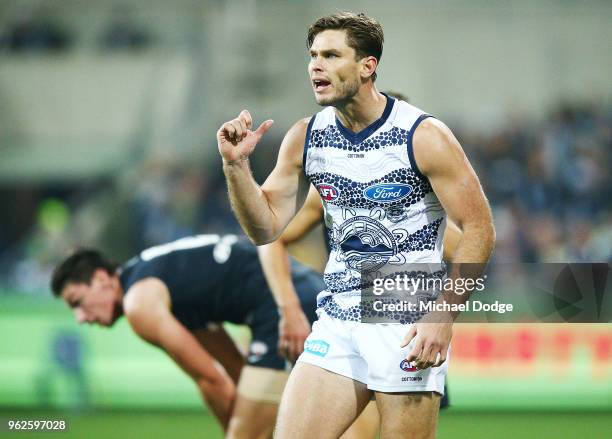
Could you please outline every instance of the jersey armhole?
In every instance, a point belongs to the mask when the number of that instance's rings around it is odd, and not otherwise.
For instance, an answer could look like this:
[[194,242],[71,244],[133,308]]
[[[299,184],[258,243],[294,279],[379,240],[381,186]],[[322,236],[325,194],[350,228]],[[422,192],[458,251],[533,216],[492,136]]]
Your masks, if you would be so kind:
[[316,114],[311,117],[311,118],[308,124],[304,143],[302,169],[307,178],[308,177],[306,173],[306,167],[307,151],[309,146],[312,127],[314,123],[316,116]]
[[412,168],[419,177],[426,179],[426,178],[421,172],[418,167],[414,156],[413,143],[413,137],[414,133],[422,121],[433,116],[428,114],[422,114],[414,123],[411,128],[408,135],[407,144],[407,150],[410,163]]

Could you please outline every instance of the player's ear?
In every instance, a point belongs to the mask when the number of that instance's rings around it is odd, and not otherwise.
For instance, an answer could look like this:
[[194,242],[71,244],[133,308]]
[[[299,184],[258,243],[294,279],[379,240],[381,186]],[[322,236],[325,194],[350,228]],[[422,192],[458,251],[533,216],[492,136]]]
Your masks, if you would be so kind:
[[361,59],[361,75],[362,79],[367,79],[371,77],[375,73],[378,63],[376,58],[372,56],[367,56]]
[[93,274],[91,283],[93,284],[95,283],[99,283],[103,285],[107,284],[111,282],[111,277],[107,271],[105,269],[101,268],[97,268],[94,272]]

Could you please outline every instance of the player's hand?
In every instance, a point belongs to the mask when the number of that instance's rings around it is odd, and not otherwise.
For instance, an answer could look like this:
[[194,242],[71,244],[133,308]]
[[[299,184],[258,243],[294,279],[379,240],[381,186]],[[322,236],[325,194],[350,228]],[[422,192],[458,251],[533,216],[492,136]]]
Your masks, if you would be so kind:
[[304,343],[311,330],[310,324],[300,305],[286,308],[281,311],[281,315],[279,323],[279,342],[278,349],[279,353],[290,361],[295,362],[304,349]]
[[400,347],[406,347],[414,338],[414,344],[405,360],[414,363],[417,368],[421,370],[442,365],[446,360],[452,334],[452,329],[453,319],[448,313],[437,313],[431,312],[412,325],[409,331],[402,341]]
[[248,158],[261,138],[273,124],[273,120],[265,120],[255,131],[251,131],[253,123],[252,118],[248,110],[243,110],[238,117],[223,124],[217,132],[218,147],[223,160],[230,163]]

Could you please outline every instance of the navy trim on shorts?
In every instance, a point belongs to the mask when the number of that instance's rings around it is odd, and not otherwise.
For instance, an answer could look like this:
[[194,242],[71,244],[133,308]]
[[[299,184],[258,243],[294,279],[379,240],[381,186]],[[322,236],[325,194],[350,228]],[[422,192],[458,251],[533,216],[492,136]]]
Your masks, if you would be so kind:
[[420,171],[417,165],[414,157],[413,144],[413,136],[415,131],[421,122],[426,119],[433,116],[427,114],[423,114],[415,121],[409,132],[407,140],[407,149],[409,160],[413,169],[417,175],[424,179],[427,179]]
[[314,123],[316,116],[316,114],[311,117],[311,118],[308,124],[305,139],[303,153],[303,159],[302,168],[304,172],[305,176],[306,174],[306,165],[307,151],[309,146],[312,127]]

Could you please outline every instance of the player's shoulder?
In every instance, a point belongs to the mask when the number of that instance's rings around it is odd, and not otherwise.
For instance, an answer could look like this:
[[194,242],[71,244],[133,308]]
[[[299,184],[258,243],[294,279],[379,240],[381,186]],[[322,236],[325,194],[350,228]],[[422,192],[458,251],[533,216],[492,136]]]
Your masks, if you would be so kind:
[[292,126],[287,132],[283,140],[279,158],[284,160],[289,159],[296,167],[301,168],[302,158],[304,146],[307,138],[307,134],[310,124],[310,118],[302,118],[292,125]]
[[311,129],[318,130],[324,129],[331,125],[335,125],[336,113],[334,107],[328,106],[322,109],[313,115],[309,120],[309,125]]
[[294,140],[305,137],[311,118],[312,117],[307,117],[300,119],[294,123],[288,131],[286,137],[292,140]]
[[429,113],[403,100],[396,99],[392,115],[392,124],[397,127],[406,131],[412,131],[415,127],[419,125],[420,121],[425,118],[430,116]]
[[164,321],[164,317],[169,315],[170,311],[170,297],[166,286],[160,279],[149,277],[136,282],[126,293],[123,302],[123,310],[126,318],[132,329],[138,336],[147,341],[156,344],[158,339],[160,324]]
[[462,154],[462,150],[460,145],[450,129],[441,121],[435,118],[427,118],[420,123],[413,134],[413,149],[416,161],[421,172],[426,175],[432,170],[441,166],[451,157],[457,157],[457,154]]
[[448,126],[438,119],[433,117],[428,117],[421,122],[416,128],[414,134],[414,141],[415,145],[418,143],[423,143],[443,147],[447,141],[454,137]]
[[164,308],[169,309],[171,304],[170,294],[166,285],[161,279],[154,277],[148,277],[135,282],[125,293],[123,300],[123,307],[124,313],[128,320],[135,318],[140,318],[154,310],[160,308]]

